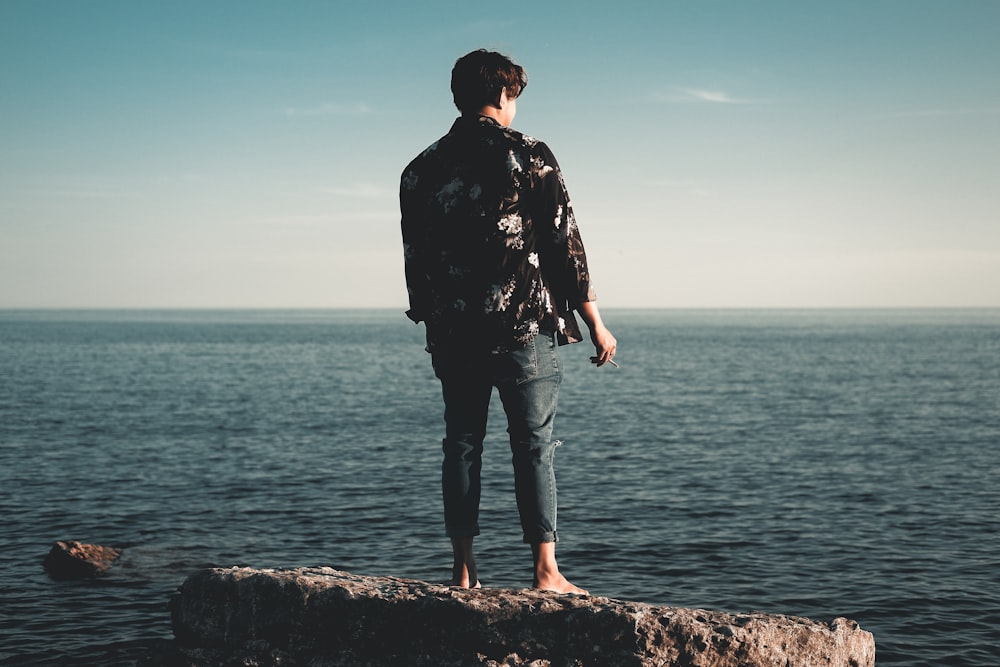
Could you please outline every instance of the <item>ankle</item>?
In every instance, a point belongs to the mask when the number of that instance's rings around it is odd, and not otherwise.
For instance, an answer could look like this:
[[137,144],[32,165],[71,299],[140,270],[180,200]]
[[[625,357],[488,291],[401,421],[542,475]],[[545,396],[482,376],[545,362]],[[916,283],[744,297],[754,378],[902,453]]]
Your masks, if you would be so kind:
[[452,584],[457,586],[468,587],[474,587],[478,582],[478,575],[476,566],[474,561],[461,561],[454,563],[452,571]]

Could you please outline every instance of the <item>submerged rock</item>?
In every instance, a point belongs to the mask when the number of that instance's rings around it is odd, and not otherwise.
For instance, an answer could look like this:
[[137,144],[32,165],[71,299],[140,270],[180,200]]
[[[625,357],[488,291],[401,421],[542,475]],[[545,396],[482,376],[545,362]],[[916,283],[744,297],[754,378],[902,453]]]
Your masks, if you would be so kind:
[[58,579],[73,579],[90,577],[104,573],[121,554],[120,550],[115,548],[72,541],[60,541],[55,543],[43,562],[43,565],[51,577]]
[[471,665],[552,667],[575,666],[776,667],[815,666],[874,667],[874,637],[851,620],[840,618],[827,622],[763,613],[739,614],[661,606],[598,597],[562,595],[531,590],[493,589],[469,590],[392,577],[364,577],[329,568],[270,570],[233,568],[204,570],[188,578],[171,601],[173,629],[188,664],[322,665],[328,667],[388,665],[453,667]]

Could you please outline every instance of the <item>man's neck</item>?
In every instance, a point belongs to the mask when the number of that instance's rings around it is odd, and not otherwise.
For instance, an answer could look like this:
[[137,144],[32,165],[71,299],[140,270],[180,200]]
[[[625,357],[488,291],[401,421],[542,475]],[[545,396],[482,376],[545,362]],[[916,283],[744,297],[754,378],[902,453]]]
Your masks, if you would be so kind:
[[506,114],[502,109],[492,106],[485,106],[477,112],[479,115],[488,117],[494,120],[502,126],[507,127],[508,125],[504,122]]

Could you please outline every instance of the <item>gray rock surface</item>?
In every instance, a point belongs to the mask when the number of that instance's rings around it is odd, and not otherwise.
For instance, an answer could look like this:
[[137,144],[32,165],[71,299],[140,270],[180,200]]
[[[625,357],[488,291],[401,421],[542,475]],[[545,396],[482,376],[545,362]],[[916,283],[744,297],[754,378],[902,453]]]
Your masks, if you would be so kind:
[[115,548],[72,541],[60,541],[55,543],[42,564],[53,579],[69,579],[84,578],[103,574],[121,554],[120,550]]
[[875,651],[874,637],[851,620],[840,618],[827,622],[763,613],[737,614],[660,606],[597,597],[562,595],[531,590],[495,589],[468,590],[398,578],[360,576],[330,568],[271,569],[231,568],[205,570],[188,578],[171,601],[172,624],[186,664],[352,666],[399,665],[422,666],[471,665],[553,667],[561,666],[794,667],[818,666],[873,667]]

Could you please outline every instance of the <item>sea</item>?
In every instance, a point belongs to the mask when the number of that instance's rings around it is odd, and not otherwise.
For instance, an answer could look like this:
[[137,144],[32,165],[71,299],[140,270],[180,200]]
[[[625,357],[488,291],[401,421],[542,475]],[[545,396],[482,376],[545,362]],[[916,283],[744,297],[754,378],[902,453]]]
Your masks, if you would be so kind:
[[[619,340],[618,367],[593,367],[587,343],[560,348],[565,375],[556,425],[560,564],[567,577],[597,595],[669,606],[855,620],[875,636],[878,666],[993,667],[1000,665],[1000,310],[606,310],[603,317]],[[172,638],[167,600],[187,576],[203,568],[329,566],[364,575],[387,575],[442,582],[449,578],[450,548],[443,532],[440,499],[441,400],[421,329],[396,310],[0,310],[0,665],[146,665]],[[476,540],[481,580],[488,588],[530,586],[530,552],[520,539],[503,413],[495,396],[486,444],[481,536]],[[120,561],[102,578],[72,581],[51,580],[42,559],[59,539],[122,547]]]

